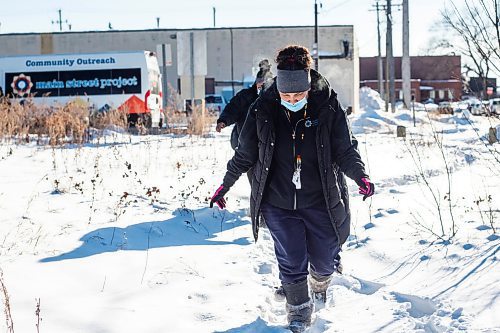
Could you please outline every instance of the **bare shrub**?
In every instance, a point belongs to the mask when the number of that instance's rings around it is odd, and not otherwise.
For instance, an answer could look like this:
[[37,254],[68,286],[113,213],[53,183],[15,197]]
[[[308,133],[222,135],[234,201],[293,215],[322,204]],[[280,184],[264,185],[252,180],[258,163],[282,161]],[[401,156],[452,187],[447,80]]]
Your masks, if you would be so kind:
[[169,88],[170,94],[164,112],[164,118],[166,119],[167,129],[168,132],[174,134],[187,134],[188,120],[187,113],[183,110],[182,99],[179,93],[169,84]]
[[16,137],[18,138],[23,136],[23,134],[26,135],[29,129],[27,112],[25,106],[18,104],[11,104],[8,99],[0,99],[0,138],[3,140],[10,140]]
[[41,310],[40,305],[40,303],[41,299],[39,298],[35,300],[37,301],[36,306],[35,314],[37,318],[36,328],[38,333],[40,332],[40,324],[42,319],[40,315]]
[[112,109],[104,112],[94,112],[90,113],[89,126],[98,129],[104,129],[109,128],[115,126],[121,128],[126,128],[127,124],[127,113],[124,111],[116,109]]
[[206,110],[203,106],[196,106],[193,110],[190,117],[188,124],[188,134],[193,135],[204,135],[209,131],[210,127],[214,122],[214,117],[209,115]]
[[183,101],[179,93],[171,86],[169,87],[170,94],[164,114],[167,124],[167,132],[175,134],[204,135],[208,133],[212,124],[214,124],[217,117],[214,115],[210,115],[203,106],[198,105],[194,106],[192,110],[184,111]]
[[4,298],[4,312],[6,319],[7,332],[10,333],[14,333],[14,326],[11,314],[10,302],[10,298],[8,293],[7,288],[4,282],[3,276],[3,272],[4,271],[0,270],[0,285],[2,294]]
[[62,107],[55,107],[47,117],[45,123],[47,133],[49,137],[49,144],[53,146],[62,144],[68,141],[72,143],[83,143],[84,135],[88,125],[88,106],[82,103],[76,101],[72,101]]

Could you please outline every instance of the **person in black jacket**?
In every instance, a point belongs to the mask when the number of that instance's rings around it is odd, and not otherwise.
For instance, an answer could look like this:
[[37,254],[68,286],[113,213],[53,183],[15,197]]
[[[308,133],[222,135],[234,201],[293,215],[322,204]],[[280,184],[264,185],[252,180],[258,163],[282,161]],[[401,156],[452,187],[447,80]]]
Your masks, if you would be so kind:
[[250,87],[239,91],[230,101],[226,106],[217,120],[216,131],[220,133],[222,129],[233,124],[235,124],[231,134],[231,146],[234,150],[238,144],[238,138],[247,115],[249,107],[257,98],[264,84],[267,80],[272,79],[273,75],[270,69],[271,67],[271,66],[266,58],[259,62],[259,69],[254,84]]
[[311,68],[313,61],[309,51],[303,46],[291,45],[279,51],[277,57],[277,76],[272,84],[263,91],[251,107],[239,137],[239,143],[233,158],[227,163],[227,170],[222,184],[211,199],[211,206],[215,203],[222,209],[226,207],[225,195],[242,173],[252,170],[250,205],[254,239],[258,236],[260,213],[262,213],[274,242],[290,329],[294,332],[301,332],[310,324],[313,302],[309,296],[309,286],[315,299],[325,301],[326,291],[338,264],[338,254],[350,231],[350,219],[349,198],[345,175],[354,180],[359,186],[359,193],[364,195],[363,200],[374,194],[374,186],[367,175],[346,116],[327,80],[319,73]]

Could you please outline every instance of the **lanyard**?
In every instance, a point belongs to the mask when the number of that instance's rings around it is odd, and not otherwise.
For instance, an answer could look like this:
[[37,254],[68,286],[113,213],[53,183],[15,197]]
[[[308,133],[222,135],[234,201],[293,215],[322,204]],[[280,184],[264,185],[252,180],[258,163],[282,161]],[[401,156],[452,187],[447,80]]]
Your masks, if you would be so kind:
[[300,153],[301,153],[298,148],[301,148],[304,140],[305,134],[305,126],[300,138],[300,145],[296,145],[296,137],[298,124],[303,121],[307,123],[307,104],[306,104],[304,109],[304,113],[303,118],[298,120],[294,127],[291,121],[290,111],[285,108],[285,113],[288,120],[292,127],[293,152],[293,153],[295,160],[295,168],[300,171],[301,167],[301,157]]

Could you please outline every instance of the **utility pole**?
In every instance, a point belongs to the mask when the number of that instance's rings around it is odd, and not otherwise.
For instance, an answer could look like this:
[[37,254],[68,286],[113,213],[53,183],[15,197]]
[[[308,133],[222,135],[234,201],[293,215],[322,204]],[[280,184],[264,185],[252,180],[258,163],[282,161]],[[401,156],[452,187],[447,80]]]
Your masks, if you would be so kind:
[[212,7],[213,11],[213,26],[215,29],[216,25],[216,7]]
[[314,7],[314,23],[315,21],[314,30],[314,40],[312,54],[314,61],[315,66],[315,70],[318,70],[319,66],[318,45],[318,9],[317,0],[315,0]]
[[59,19],[56,21],[52,21],[52,24],[59,24],[59,28],[61,32],[62,30],[62,23],[68,23],[68,21],[66,20],[63,21],[62,18],[62,10],[60,9],[59,8],[58,13]]
[[[389,85],[389,100],[391,104],[391,111],[395,113],[395,73],[393,52],[392,35],[392,9],[391,0],[387,0],[387,6],[386,13],[387,21],[386,44],[386,74],[388,71]],[[387,111],[387,105],[386,108]]]
[[159,29],[160,23],[160,17],[156,17],[157,25],[157,29]]
[[195,87],[194,66],[194,37],[194,33],[190,31],[190,68],[191,98],[191,112],[193,112],[194,114],[195,108],[195,103],[194,99],[195,95]]
[[380,26],[380,22],[379,11],[382,10],[379,6],[379,2],[377,0],[376,4],[377,18],[377,28],[378,48],[377,69],[378,84],[379,92],[380,96],[384,97],[385,91],[383,83],[383,65],[381,51],[381,39]]
[[[395,107],[394,76],[394,63],[392,43],[392,7],[400,7],[402,4],[391,4],[391,0],[387,0],[387,5],[379,4],[379,0],[377,0],[376,5],[374,6],[377,13],[377,22],[378,44],[378,54],[377,71],[379,90],[380,96],[385,100],[385,111],[388,111],[389,102],[391,102],[393,107]],[[387,19],[386,26],[387,26],[386,39],[385,72],[384,69],[381,51],[380,20],[379,11],[383,10],[386,12]],[[391,79],[391,63],[392,65],[392,82]],[[392,87],[392,99],[391,96],[391,85]]]
[[410,109],[411,97],[411,75],[409,43],[409,9],[408,0],[403,0],[403,39],[402,43],[403,47],[402,58],[402,66],[401,70],[402,72],[402,85],[403,97],[404,103],[407,109]]

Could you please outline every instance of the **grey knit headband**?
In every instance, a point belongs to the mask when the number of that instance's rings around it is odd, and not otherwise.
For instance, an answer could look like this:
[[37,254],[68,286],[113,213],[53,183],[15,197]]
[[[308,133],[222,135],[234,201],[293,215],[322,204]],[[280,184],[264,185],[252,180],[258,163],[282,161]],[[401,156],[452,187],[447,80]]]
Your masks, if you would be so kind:
[[285,70],[277,69],[277,88],[279,92],[286,93],[302,92],[310,89],[310,85],[311,81],[310,73],[308,69],[294,70]]

